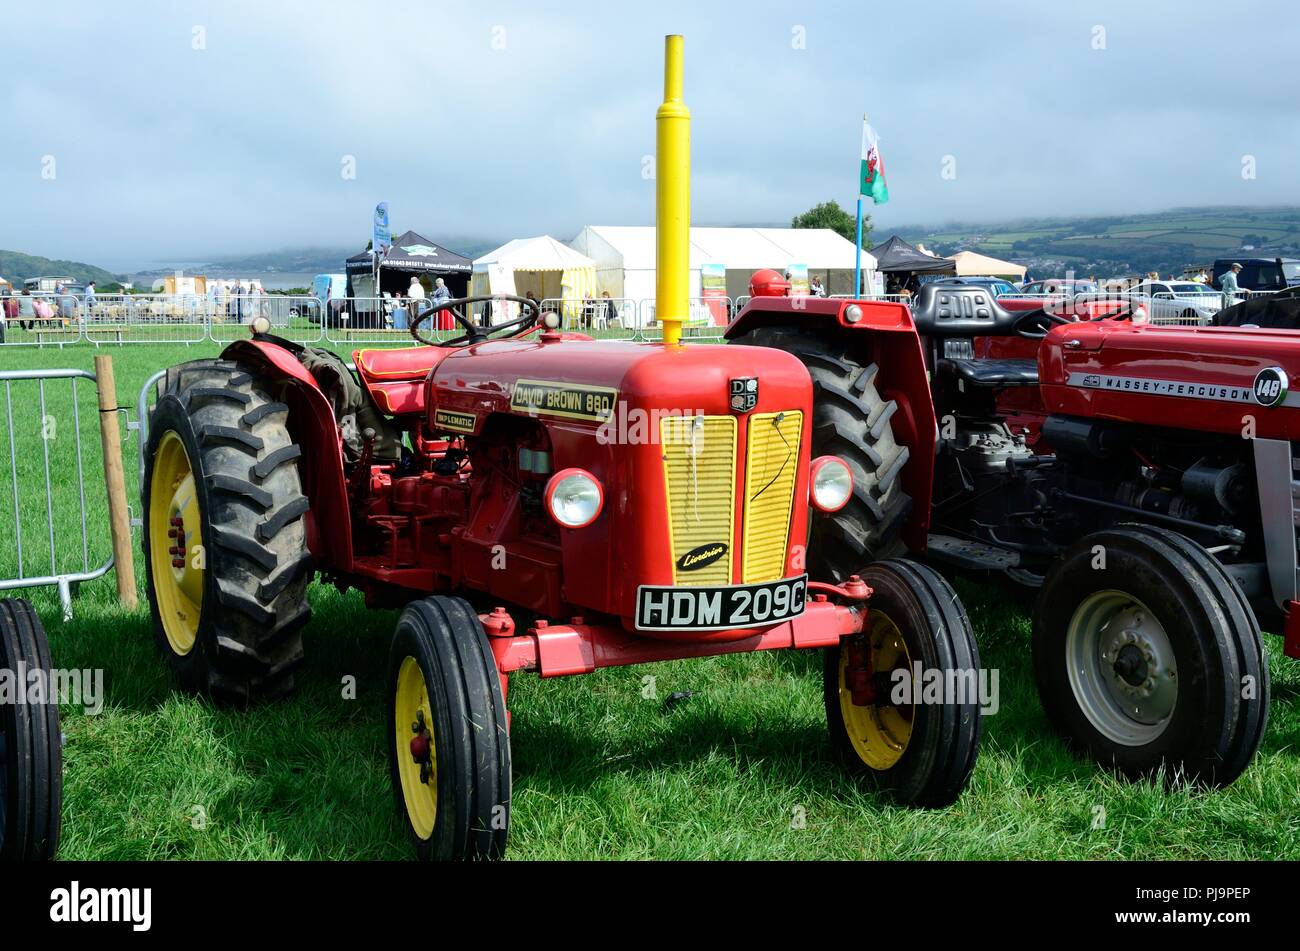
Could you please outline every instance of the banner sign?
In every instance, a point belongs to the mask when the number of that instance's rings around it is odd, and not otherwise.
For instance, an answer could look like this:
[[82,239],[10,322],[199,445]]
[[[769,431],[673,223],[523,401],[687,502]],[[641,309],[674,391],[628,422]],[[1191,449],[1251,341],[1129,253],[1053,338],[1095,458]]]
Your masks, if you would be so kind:
[[723,263],[706,263],[701,265],[701,293],[714,325],[725,326],[728,321],[726,301],[726,269]]
[[375,207],[373,227],[372,250],[380,255],[387,252],[392,243],[389,219],[389,210],[387,202],[381,202]]
[[790,284],[789,297],[809,296],[810,292],[808,269],[807,264],[796,264],[792,263],[787,268]]

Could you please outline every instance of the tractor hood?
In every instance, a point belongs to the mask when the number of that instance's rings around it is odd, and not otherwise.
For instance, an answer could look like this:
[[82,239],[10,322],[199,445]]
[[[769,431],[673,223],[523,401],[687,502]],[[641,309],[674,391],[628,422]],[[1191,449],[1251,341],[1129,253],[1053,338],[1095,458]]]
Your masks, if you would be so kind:
[[666,347],[662,344],[538,339],[527,341],[489,342],[456,352],[437,367],[432,376],[429,406],[448,412],[474,414],[479,422],[484,414],[504,412],[600,425],[628,409],[639,407],[712,415],[771,409],[810,409],[811,384],[807,371],[795,356],[768,348],[702,345]]
[[1162,427],[1241,433],[1246,415],[1254,421],[1256,436],[1284,439],[1300,439],[1300,335],[1285,331],[1238,328],[1132,325],[1120,322],[1099,322],[1057,327],[1049,334],[1039,352],[1040,383],[1050,413],[1114,419]]
[[[473,436],[475,447],[508,445],[520,439],[544,446],[547,458],[540,478],[534,468],[517,477],[540,488],[550,474],[581,467],[608,490],[601,516],[588,526],[561,533],[562,577],[582,580],[564,587],[567,603],[630,620],[641,586],[723,585],[766,582],[802,574],[801,552],[806,543],[812,388],[808,371],[794,355],[776,349],[698,344],[683,346],[566,340],[489,342],[449,356],[430,375],[427,428],[441,434]],[[513,557],[511,573],[491,570],[491,546],[510,519],[484,504],[459,537],[463,570],[471,585],[519,602],[526,577],[528,558]],[[528,604],[535,610],[554,613],[559,594]]]

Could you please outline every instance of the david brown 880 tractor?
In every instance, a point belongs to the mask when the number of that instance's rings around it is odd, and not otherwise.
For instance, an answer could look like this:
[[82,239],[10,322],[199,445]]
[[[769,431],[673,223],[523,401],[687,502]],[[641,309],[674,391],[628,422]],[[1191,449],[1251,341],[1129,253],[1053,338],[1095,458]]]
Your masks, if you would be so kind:
[[[191,362],[169,370],[150,420],[145,480],[146,560],[157,641],[184,683],[238,701],[276,696],[291,687],[308,611],[304,589],[315,572],[342,588],[359,588],[371,604],[404,604],[390,654],[389,752],[396,796],[420,855],[445,858],[499,856],[504,846],[510,806],[509,675],[520,670],[552,677],[641,662],[780,648],[824,648],[826,710],[833,739],[855,768],[877,779],[902,802],[936,807],[954,801],[972,772],[980,733],[977,650],[960,602],[942,577],[923,565],[900,561],[865,562],[837,585],[808,577],[803,559],[809,522],[845,503],[853,488],[848,466],[830,456],[810,461],[812,386],[800,361],[772,350],[679,345],[680,322],[665,321],[665,343],[598,342],[559,331],[526,300],[520,318],[489,330],[464,319],[455,300],[421,314],[412,331],[423,348],[356,351],[357,383],[341,359],[261,333],[227,347],[221,359]],[[680,38],[669,38],[665,104],[660,108],[660,314],[686,313],[685,109],[680,100]],[[933,704],[898,700],[890,687],[917,664],[970,686]],[[437,312],[450,312],[465,332],[455,340],[428,341],[419,329]]]
[[833,579],[860,559],[895,553],[900,547],[969,572],[1004,574],[1020,586],[1040,588],[1033,614],[1033,664],[1040,698],[1054,727],[1076,748],[1133,776],[1164,767],[1170,775],[1226,786],[1247,768],[1268,721],[1269,673],[1257,619],[1285,635],[1286,654],[1300,657],[1300,613],[1297,608],[1296,438],[1300,438],[1300,404],[1288,389],[1300,370],[1300,348],[1293,337],[1276,331],[1150,326],[1140,308],[1112,301],[1091,319],[1020,301],[1011,311],[981,287],[928,285],[911,308],[888,302],[755,297],[726,332],[731,341],[786,349],[806,362],[815,384],[812,451],[844,457],[854,469],[854,499],[814,530],[809,556],[813,570]]

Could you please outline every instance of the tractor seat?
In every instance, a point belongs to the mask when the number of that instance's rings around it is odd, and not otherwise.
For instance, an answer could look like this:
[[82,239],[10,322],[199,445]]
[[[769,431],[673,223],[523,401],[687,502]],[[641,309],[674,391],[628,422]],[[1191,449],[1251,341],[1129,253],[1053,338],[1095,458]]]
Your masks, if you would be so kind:
[[1038,367],[1035,359],[964,359],[944,358],[937,363],[940,374],[954,377],[972,386],[983,387],[1027,386],[1038,384]]
[[354,351],[353,358],[360,378],[381,410],[392,415],[399,415],[424,412],[424,382],[429,373],[454,351],[450,348],[427,346],[411,348],[391,349],[370,349]]
[[920,335],[941,338],[957,338],[981,336],[1007,336],[1012,334],[1023,318],[1022,313],[1007,311],[987,288],[976,285],[948,285],[940,283],[928,283],[921,288],[912,305],[912,315],[915,328]]

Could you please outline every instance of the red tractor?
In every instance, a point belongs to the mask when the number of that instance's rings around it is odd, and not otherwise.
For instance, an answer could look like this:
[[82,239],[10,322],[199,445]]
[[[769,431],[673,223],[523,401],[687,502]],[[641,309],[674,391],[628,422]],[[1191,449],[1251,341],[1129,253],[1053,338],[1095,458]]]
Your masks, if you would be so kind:
[[[309,610],[304,590],[313,577],[363,592],[371,605],[404,605],[390,652],[388,733],[394,789],[415,846],[426,858],[492,857],[504,849],[510,806],[509,677],[517,671],[553,677],[642,662],[781,648],[824,648],[826,709],[833,739],[857,769],[876,778],[902,802],[936,807],[954,801],[972,772],[980,731],[977,652],[968,620],[945,579],[925,565],[897,560],[866,562],[834,583],[809,576],[803,560],[809,526],[846,503],[852,492],[851,468],[832,454],[812,459],[812,385],[801,361],[770,349],[601,342],[553,329],[556,320],[521,298],[522,318],[486,329],[460,316],[466,298],[422,313],[412,334],[437,312],[452,313],[465,333],[415,349],[355,351],[356,379],[339,357],[262,333],[228,346],[220,359],[189,362],[168,371],[150,420],[144,481],[145,559],[158,646],[183,684],[239,703],[278,696],[292,687]],[[919,665],[971,686],[935,704],[899,697],[894,689]]]
[[814,522],[808,564],[818,576],[839,580],[857,564],[907,551],[961,571],[1005,576],[1021,587],[1040,588],[1033,614],[1033,664],[1040,696],[1050,720],[1070,744],[1105,764],[1136,776],[1164,767],[1168,774],[1225,786],[1247,768],[1268,720],[1269,673],[1258,624],[1286,634],[1286,654],[1300,656],[1293,440],[1300,439],[1300,402],[1287,391],[1300,369],[1294,338],[1278,331],[1151,326],[1137,306],[1113,299],[1066,310],[1030,301],[999,301],[982,287],[928,285],[911,306],[880,301],[756,296],[726,330],[731,342],[782,349],[802,359],[814,381],[811,452],[845,458],[854,472],[854,496],[839,512]]

